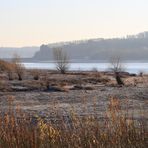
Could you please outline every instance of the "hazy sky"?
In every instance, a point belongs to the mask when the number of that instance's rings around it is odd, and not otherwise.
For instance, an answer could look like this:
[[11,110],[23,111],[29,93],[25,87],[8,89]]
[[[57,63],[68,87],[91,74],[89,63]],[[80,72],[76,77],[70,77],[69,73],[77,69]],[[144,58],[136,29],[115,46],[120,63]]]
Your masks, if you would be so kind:
[[0,46],[22,46],[39,45],[53,42],[75,40],[92,38],[105,37],[105,38],[112,37],[123,36],[127,34],[135,34],[142,31],[148,31],[148,0],[0,0]]

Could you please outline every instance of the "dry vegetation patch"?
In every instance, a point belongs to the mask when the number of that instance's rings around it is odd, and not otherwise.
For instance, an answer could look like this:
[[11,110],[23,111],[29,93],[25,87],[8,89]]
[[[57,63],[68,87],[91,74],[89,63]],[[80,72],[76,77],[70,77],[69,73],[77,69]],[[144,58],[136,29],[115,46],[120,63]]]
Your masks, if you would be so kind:
[[80,117],[72,108],[68,116],[64,116],[53,109],[53,115],[56,119],[60,119],[60,121],[57,125],[56,120],[47,122],[46,120],[37,116],[31,116],[19,109],[19,106],[16,108],[13,107],[13,97],[9,96],[9,110],[0,110],[1,115],[0,118],[0,147],[5,147],[5,148],[9,147],[14,148],[18,147],[21,148],[31,147],[42,148],[42,147],[47,148],[51,147],[56,148],[62,147],[85,148],[94,147],[111,148],[120,147],[125,148],[129,148],[133,147],[143,148],[147,147],[147,128],[145,123],[143,120],[139,121],[136,121],[131,118],[128,118],[128,114],[123,113],[121,110],[122,105],[119,99],[115,98],[111,98],[106,115],[106,119],[105,117],[103,121],[99,119],[96,114],[92,115],[88,115]]

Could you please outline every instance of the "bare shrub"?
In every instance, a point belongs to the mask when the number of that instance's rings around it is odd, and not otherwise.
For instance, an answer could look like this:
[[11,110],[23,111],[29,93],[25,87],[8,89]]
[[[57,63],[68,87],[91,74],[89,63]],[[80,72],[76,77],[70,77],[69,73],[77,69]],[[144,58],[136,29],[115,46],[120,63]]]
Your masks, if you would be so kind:
[[120,58],[118,57],[114,57],[116,58],[112,58],[110,61],[110,67],[109,65],[110,70],[114,73],[116,80],[117,84],[120,85],[124,85],[124,83],[122,79],[121,78],[120,74],[123,70],[124,71],[123,65]]
[[65,51],[61,48],[56,48],[54,49],[53,50],[53,54],[56,66],[56,68],[61,74],[65,74],[69,67],[69,59],[67,54],[66,51]]
[[12,65],[13,63],[14,70],[18,77],[18,79],[20,82],[23,78],[24,72],[25,72],[25,68],[21,61],[20,57],[16,54],[15,54],[12,60]]
[[7,64],[8,63],[3,60],[0,60],[0,70],[1,72],[6,70]]
[[40,71],[36,69],[34,70],[32,70],[31,73],[33,76],[34,81],[35,80],[39,80],[40,78]]
[[143,77],[144,72],[140,71],[139,74],[140,77]]
[[97,71],[98,73],[98,69],[95,67],[93,67],[92,70],[92,72],[96,73]]
[[50,90],[49,89],[50,82],[48,78],[48,73],[46,73],[48,72],[44,73],[43,84],[41,85],[45,86],[46,90]]
[[7,73],[8,77],[9,80],[13,80],[13,64],[9,62],[3,61],[5,60],[0,60],[0,71],[5,72]]
[[13,70],[12,66],[14,65],[10,64],[7,70],[8,79],[11,80],[13,80]]

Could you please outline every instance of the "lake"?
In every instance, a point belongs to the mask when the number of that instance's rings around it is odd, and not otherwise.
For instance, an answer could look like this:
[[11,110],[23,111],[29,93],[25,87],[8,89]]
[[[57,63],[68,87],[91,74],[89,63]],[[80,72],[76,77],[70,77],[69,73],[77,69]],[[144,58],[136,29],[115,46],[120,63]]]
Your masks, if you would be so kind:
[[[70,63],[69,68],[69,70],[74,71],[90,71],[94,69],[97,69],[99,71],[104,71],[109,69],[109,63]],[[148,63],[123,63],[123,68],[124,66],[125,71],[132,73],[137,73],[141,72],[148,73]],[[56,68],[55,69],[55,64],[53,63],[24,63],[25,67],[28,69],[44,69],[55,70]]]

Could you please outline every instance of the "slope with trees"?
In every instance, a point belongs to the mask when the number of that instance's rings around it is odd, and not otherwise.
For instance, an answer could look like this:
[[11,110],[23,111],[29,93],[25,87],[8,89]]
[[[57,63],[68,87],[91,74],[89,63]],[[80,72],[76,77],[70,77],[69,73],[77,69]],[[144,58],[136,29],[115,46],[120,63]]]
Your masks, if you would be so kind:
[[125,38],[102,39],[96,39],[79,41],[67,42],[51,44],[47,45],[43,45],[40,47],[40,51],[36,52],[35,57],[34,55],[34,60],[45,61],[50,61],[54,60],[54,58],[52,52],[53,48],[55,48],[59,47],[65,50],[68,54],[70,59],[75,62],[81,61],[82,62],[89,62],[95,60],[104,60],[108,61],[112,56],[119,55],[123,55],[121,56],[123,60],[139,60],[141,61],[148,60],[148,32],[143,32],[145,33],[141,33],[134,36],[128,36]]

